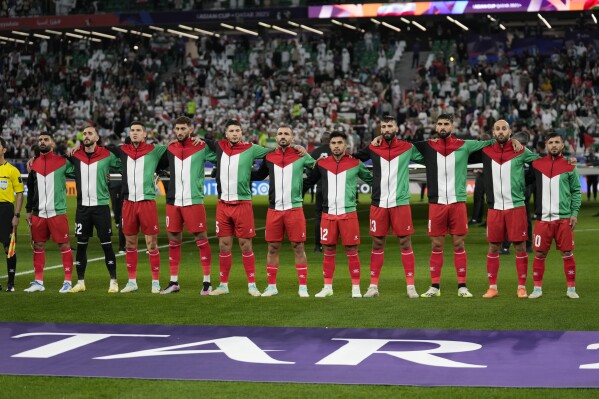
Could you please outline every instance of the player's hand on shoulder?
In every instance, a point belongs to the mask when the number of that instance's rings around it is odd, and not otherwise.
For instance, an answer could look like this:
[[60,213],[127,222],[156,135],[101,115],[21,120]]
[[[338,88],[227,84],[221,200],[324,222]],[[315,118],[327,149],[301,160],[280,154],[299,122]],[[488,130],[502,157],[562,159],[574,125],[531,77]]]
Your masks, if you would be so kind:
[[382,141],[382,135],[380,135],[376,137],[371,141],[371,144],[375,147],[377,147],[381,145]]
[[575,165],[573,166],[577,165],[578,161],[577,158],[573,157],[569,157],[571,158],[568,158],[568,164],[571,165]]
[[514,151],[517,152],[518,152],[522,151],[524,147],[523,146],[519,141],[515,139],[511,139],[512,146]]
[[72,157],[77,150],[79,149],[79,145],[76,145],[76,146],[69,148],[66,151],[66,156],[68,157]]
[[195,137],[191,137],[191,140],[194,146],[196,146],[200,144],[205,141],[203,139],[197,136],[193,136]]
[[293,148],[297,153],[300,157],[307,155],[307,151],[303,146],[299,145],[294,145]]

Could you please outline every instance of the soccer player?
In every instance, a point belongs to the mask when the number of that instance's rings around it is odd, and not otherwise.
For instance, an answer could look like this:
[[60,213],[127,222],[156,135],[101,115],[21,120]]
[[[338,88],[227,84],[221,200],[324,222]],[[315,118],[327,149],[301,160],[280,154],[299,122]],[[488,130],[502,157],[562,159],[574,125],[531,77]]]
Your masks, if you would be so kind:
[[363,297],[369,298],[379,296],[378,283],[384,260],[384,249],[389,229],[398,237],[406,281],[408,298],[419,298],[414,285],[415,260],[410,237],[414,232],[410,207],[409,166],[410,161],[423,162],[423,157],[413,145],[397,138],[398,128],[396,120],[390,116],[384,116],[380,123],[381,135],[383,139],[378,146],[372,144],[353,156],[363,161],[371,159],[373,166],[372,201],[370,211],[370,227],[369,231],[372,238],[372,247],[370,265],[370,287]]
[[499,295],[497,287],[497,278],[500,262],[500,252],[502,243],[506,237],[513,243],[516,251],[516,269],[518,277],[517,298],[527,298],[526,285],[528,262],[528,256],[526,250],[526,242],[528,238],[528,228],[527,213],[525,203],[525,185],[524,164],[539,159],[538,155],[525,148],[519,151],[515,151],[509,142],[512,134],[509,124],[504,120],[499,120],[493,124],[493,136],[497,142],[490,146],[483,148],[481,152],[485,180],[486,195],[488,207],[487,226],[487,240],[489,244],[487,259],[487,272],[490,286],[482,298],[492,298]]
[[[14,292],[17,258],[15,252],[9,253],[9,248],[11,240],[11,236],[16,229],[19,223],[20,213],[23,201],[23,195],[24,187],[19,170],[5,160],[4,155],[7,150],[7,145],[5,140],[0,137],[0,242],[4,245],[4,249],[7,255],[7,263],[8,279],[6,292]],[[3,288],[0,283],[0,290]]]
[[75,232],[77,239],[76,265],[78,281],[69,292],[74,293],[87,291],[84,280],[87,263],[87,251],[89,240],[93,235],[93,231],[95,227],[104,255],[105,262],[110,278],[108,293],[118,293],[118,286],[116,272],[116,259],[112,243],[112,222],[109,204],[110,197],[109,193],[108,176],[111,170],[120,170],[121,162],[119,158],[104,147],[98,146],[99,136],[95,127],[89,126],[83,130],[83,147],[75,151],[67,160],[74,166],[77,191],[77,203]]
[[347,135],[342,132],[331,132],[329,143],[332,155],[318,161],[304,182],[304,191],[321,180],[323,199],[323,211],[320,229],[321,242],[324,249],[323,271],[324,279],[324,288],[314,297],[328,297],[333,295],[332,283],[336,264],[336,247],[339,237],[345,247],[352,284],[352,298],[362,297],[360,289],[360,262],[357,249],[360,242],[360,231],[356,209],[356,194],[358,177],[367,183],[372,183],[372,175],[361,161],[346,154],[347,146]]
[[[232,260],[231,254],[234,236],[237,237],[242,253],[242,260],[248,282],[248,293],[252,296],[258,296],[262,295],[255,285],[255,260],[252,248],[252,239],[255,235],[254,219],[251,198],[250,178],[254,161],[259,158],[264,158],[266,154],[274,150],[242,141],[243,135],[240,123],[234,120],[228,120],[225,126],[225,138],[216,142],[206,141],[207,145],[217,154],[217,179],[218,200],[216,212],[216,230],[219,242],[220,285],[209,294],[212,295],[221,295],[229,293],[228,283]],[[305,150],[298,146],[293,148],[302,151],[305,155]]]
[[533,269],[534,290],[528,297],[534,300],[542,296],[542,284],[545,267],[545,259],[554,239],[557,247],[562,256],[567,284],[567,298],[576,299],[580,298],[575,289],[576,265],[573,253],[574,245],[574,236],[573,231],[577,223],[577,216],[582,202],[579,177],[576,166],[570,164],[563,158],[564,141],[558,133],[549,133],[545,139],[545,144],[548,154],[544,157],[533,162],[532,166],[535,177],[536,186],[535,199],[535,213],[536,219],[533,234],[533,243],[535,254]]
[[124,199],[122,212],[123,218],[123,231],[126,241],[126,261],[129,280],[127,284],[120,292],[125,293],[137,291],[138,287],[136,279],[138,259],[138,234],[140,230],[145,236],[145,240],[148,251],[152,275],[151,292],[156,294],[160,293],[159,275],[160,271],[160,255],[157,242],[157,236],[159,232],[158,218],[155,197],[155,192],[154,174],[167,148],[166,146],[145,143],[146,133],[144,125],[138,121],[133,121],[130,126],[129,136],[132,144],[123,144],[117,152],[122,163],[123,195]]
[[[446,235],[451,234],[454,253],[454,263],[458,280],[458,297],[467,298],[473,297],[466,285],[467,258],[464,243],[468,228],[468,221],[466,209],[466,183],[468,158],[472,153],[495,143],[495,139],[486,141],[460,140],[454,134],[453,116],[448,114],[442,114],[437,118],[435,129],[439,139],[415,143],[416,147],[423,157],[426,167],[429,207],[428,234],[431,238],[432,250],[430,261],[430,269],[432,284],[428,291],[420,296],[425,297],[433,297],[440,296],[440,279],[443,262],[443,249]],[[512,139],[512,144],[515,150],[520,151],[523,145]]]
[[268,286],[261,295],[267,297],[277,295],[278,291],[276,284],[277,273],[279,264],[279,252],[286,232],[291,243],[295,257],[295,264],[299,282],[298,296],[303,297],[309,297],[307,286],[307,260],[304,247],[304,243],[306,239],[306,222],[303,210],[303,178],[304,168],[313,166],[315,162],[310,155],[299,156],[296,151],[290,149],[294,137],[290,126],[283,125],[278,128],[275,138],[279,148],[273,152],[267,154],[258,171],[252,174],[252,180],[261,180],[269,175],[269,207],[266,219],[266,227],[265,236],[268,243],[267,268]]
[[27,221],[30,226],[33,243],[33,260],[35,275],[35,279],[25,291],[29,293],[46,290],[43,281],[43,277],[45,262],[45,244],[51,237],[58,245],[61,253],[64,273],[64,281],[59,293],[66,293],[73,287],[71,282],[73,262],[73,256],[70,245],[69,225],[66,213],[66,174],[74,174],[74,168],[65,158],[54,153],[55,142],[49,132],[40,132],[38,139],[40,155],[33,160],[27,182],[28,193],[26,206],[27,216]]
[[208,240],[207,231],[206,213],[204,205],[204,167],[205,161],[216,162],[216,154],[203,142],[196,146],[190,137],[193,131],[191,119],[183,116],[176,119],[174,130],[177,141],[169,145],[166,153],[169,161],[170,179],[166,199],[166,226],[169,242],[170,283],[160,294],[167,294],[179,291],[178,274],[181,255],[182,233],[184,224],[188,232],[192,233],[199,251],[203,274],[203,287],[201,291],[201,295],[207,295],[211,292],[210,273],[212,253]]

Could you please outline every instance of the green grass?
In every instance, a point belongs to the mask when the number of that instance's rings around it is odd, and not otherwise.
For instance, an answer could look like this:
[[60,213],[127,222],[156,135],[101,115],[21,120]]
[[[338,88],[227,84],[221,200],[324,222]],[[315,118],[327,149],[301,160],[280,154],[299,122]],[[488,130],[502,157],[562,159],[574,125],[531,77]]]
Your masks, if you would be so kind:
[[[201,271],[197,249],[193,243],[184,244],[179,280],[183,291],[176,295],[160,296],[150,294],[150,271],[146,254],[140,254],[138,277],[140,292],[128,295],[107,295],[108,277],[103,261],[89,263],[86,275],[87,292],[79,295],[58,295],[63,276],[61,268],[45,271],[46,292],[33,295],[22,293],[34,275],[17,276],[17,292],[12,295],[1,293],[2,321],[19,322],[100,323],[325,327],[526,330],[599,330],[599,318],[589,316],[599,305],[599,297],[595,295],[598,277],[594,270],[596,237],[599,230],[597,219],[590,216],[599,211],[599,204],[584,201],[576,234],[577,290],[582,298],[577,301],[567,300],[562,262],[557,251],[552,250],[547,261],[543,298],[537,301],[519,300],[515,297],[516,281],[514,256],[502,256],[498,283],[501,296],[492,300],[479,298],[487,289],[485,228],[472,227],[466,242],[468,257],[468,284],[475,297],[471,300],[459,299],[456,294],[456,279],[451,248],[447,241],[441,298],[410,300],[406,297],[400,252],[394,237],[389,237],[380,284],[381,297],[371,300],[351,300],[350,295],[350,278],[342,251],[338,251],[334,297],[322,301],[315,298],[301,299],[297,297],[297,278],[289,245],[284,245],[278,279],[279,295],[273,298],[252,298],[247,295],[246,282],[239,251],[235,248],[229,296],[217,297],[200,297]],[[126,397],[154,397],[173,390],[183,397],[197,396],[199,392],[220,396],[306,397],[320,395],[331,397],[357,397],[361,396],[396,397],[404,394],[419,397],[455,397],[469,395],[476,397],[543,397],[578,398],[597,394],[592,390],[495,389],[477,388],[433,388],[307,384],[281,384],[169,381],[0,376],[1,389],[21,397],[37,397],[42,386],[48,397],[75,396],[111,397],[128,392]],[[416,288],[422,293],[429,285],[428,258],[430,254],[430,243],[426,234],[427,204],[414,202],[412,208],[416,230],[413,241],[416,258]],[[368,197],[361,197],[359,210],[362,232],[360,251],[363,291],[367,288],[370,240],[368,233]],[[307,248],[309,268],[308,287],[312,295],[322,287],[322,254],[313,254],[313,222],[309,220]],[[257,280],[260,290],[266,286],[265,259],[267,251],[262,229],[254,241],[257,264]],[[19,258],[18,271],[32,270],[32,256],[25,225],[20,225]],[[263,227],[266,213],[265,197],[256,197],[254,209],[257,228]],[[60,264],[60,254],[53,243],[48,243],[47,265]],[[161,249],[163,285],[168,281],[168,248]],[[213,257],[212,280],[218,282],[217,240],[212,238]],[[90,243],[88,258],[101,257],[102,251],[95,237]],[[117,257],[120,286],[127,282],[123,258]],[[214,226],[214,199],[209,197],[207,207],[209,226]],[[164,221],[164,206],[162,198],[159,202],[160,220]],[[313,218],[312,205],[305,205],[307,219]],[[167,244],[163,224],[159,244]],[[74,210],[74,198],[69,198],[69,210]],[[68,219],[75,220],[71,212]]]

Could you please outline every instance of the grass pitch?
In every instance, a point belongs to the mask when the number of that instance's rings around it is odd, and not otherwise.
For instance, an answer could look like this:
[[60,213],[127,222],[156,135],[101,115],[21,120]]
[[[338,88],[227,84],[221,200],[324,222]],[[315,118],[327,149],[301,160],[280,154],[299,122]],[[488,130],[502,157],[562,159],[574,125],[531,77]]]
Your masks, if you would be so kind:
[[[221,297],[200,297],[201,270],[197,248],[193,242],[183,244],[181,266],[179,271],[180,293],[164,296],[150,294],[150,269],[147,257],[142,251],[138,268],[139,292],[132,294],[107,295],[108,275],[102,260],[89,263],[86,274],[87,292],[75,295],[58,295],[63,278],[62,268],[47,270],[45,274],[46,293],[28,294],[21,292],[33,278],[33,274],[17,276],[17,293],[1,293],[2,321],[119,324],[243,325],[266,326],[446,329],[535,330],[599,330],[599,319],[592,316],[599,305],[596,291],[598,276],[595,270],[599,218],[590,217],[599,211],[599,203],[584,200],[576,233],[577,290],[582,298],[576,301],[565,298],[566,287],[561,256],[553,249],[548,256],[542,298],[536,301],[516,299],[515,255],[502,256],[498,284],[501,296],[490,300],[480,298],[487,288],[486,267],[487,246],[484,228],[472,227],[466,241],[468,257],[468,285],[476,298],[462,299],[457,297],[456,278],[451,247],[447,239],[440,298],[409,300],[406,295],[400,251],[395,238],[389,236],[379,288],[380,298],[355,300],[350,297],[351,283],[343,250],[339,246],[333,297],[325,299],[297,297],[297,279],[290,245],[284,245],[278,275],[279,296],[269,298],[252,298],[247,293],[247,284],[238,247],[234,247],[229,295]],[[1,390],[17,397],[38,397],[41,389],[47,397],[158,397],[167,392],[176,392],[178,396],[189,397],[205,394],[221,397],[260,396],[265,398],[326,396],[331,397],[396,397],[404,395],[415,397],[503,397],[534,398],[541,397],[577,398],[597,396],[596,390],[580,390],[391,387],[385,386],[346,386],[315,384],[285,384],[61,378],[0,376]],[[412,210],[416,232],[412,239],[416,258],[416,287],[420,294],[429,287],[428,259],[430,254],[430,244],[426,232],[428,204],[413,202]],[[254,242],[257,266],[257,286],[262,290],[266,287],[264,226],[267,207],[266,197],[255,197],[254,206],[257,235]],[[305,209],[308,225],[306,246],[309,266],[308,287],[312,296],[322,288],[322,254],[313,252],[313,205],[307,204]],[[369,197],[362,195],[358,211],[361,227],[362,292],[368,287],[370,247],[368,228]],[[18,255],[18,272],[32,270],[32,253],[24,220],[19,228]],[[161,248],[161,285],[168,283],[168,248]],[[213,251],[212,284],[218,284],[218,247],[216,239],[210,239]],[[48,242],[47,265],[60,265],[60,254],[55,244]],[[168,244],[164,227],[164,198],[158,198],[161,227],[159,245]],[[89,244],[88,259],[97,258],[103,254],[96,237]],[[121,288],[127,282],[123,256],[118,256],[117,269]],[[215,198],[207,198],[208,226],[214,226]],[[75,198],[68,198],[69,220],[74,223]],[[532,255],[529,260],[528,292],[532,289]],[[212,227],[208,234],[215,235]]]

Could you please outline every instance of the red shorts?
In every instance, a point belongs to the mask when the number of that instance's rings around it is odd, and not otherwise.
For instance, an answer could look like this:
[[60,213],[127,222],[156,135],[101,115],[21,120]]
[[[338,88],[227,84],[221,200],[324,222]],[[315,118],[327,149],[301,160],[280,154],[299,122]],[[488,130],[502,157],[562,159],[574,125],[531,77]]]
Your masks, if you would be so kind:
[[32,223],[31,228],[32,241],[36,242],[46,242],[51,238],[55,243],[60,244],[66,243],[70,240],[68,219],[66,214],[59,215],[49,218],[41,218],[32,214],[31,221]]
[[158,234],[160,230],[159,227],[156,203],[154,200],[149,200],[134,202],[124,199],[122,211],[122,216],[123,234],[129,236],[137,235],[141,227],[141,232],[145,235],[153,235]]
[[360,230],[356,211],[347,214],[337,216],[324,213],[322,214],[320,227],[320,240],[322,245],[336,245],[339,237],[340,236],[343,245],[347,246],[360,245]]
[[306,222],[303,210],[303,208],[293,208],[288,210],[280,211],[269,208],[267,212],[265,238],[267,242],[278,242],[283,241],[285,233],[286,232],[290,242],[304,242],[306,239]]
[[183,226],[185,223],[186,230],[190,233],[196,233],[203,232],[207,230],[206,214],[204,205],[200,204],[185,206],[178,206],[167,204],[166,207],[166,231],[173,233],[178,233],[183,231]]
[[534,226],[533,237],[533,249],[544,252],[548,252],[551,247],[552,240],[555,240],[557,249],[561,251],[570,251],[574,250],[574,236],[573,231],[569,223],[570,219],[560,219],[560,220],[548,222],[542,221],[536,221]]
[[491,243],[500,243],[505,241],[506,237],[511,242],[520,242],[527,241],[528,237],[528,222],[527,218],[526,207],[524,206],[506,210],[501,210],[489,209],[487,219],[487,241]]
[[230,237],[235,236],[239,238],[251,238],[255,236],[254,218],[252,205],[251,201],[240,201],[236,203],[227,203],[223,201],[218,201],[216,209],[216,232],[218,237]]
[[411,209],[409,205],[404,205],[391,208],[384,208],[373,206],[370,209],[370,236],[383,237],[388,235],[390,227],[392,228],[392,233],[399,237],[408,236],[414,233],[414,229],[412,221]]
[[448,234],[455,235],[466,235],[468,231],[468,223],[466,205],[464,202],[449,204],[429,204],[428,236],[444,236]]

